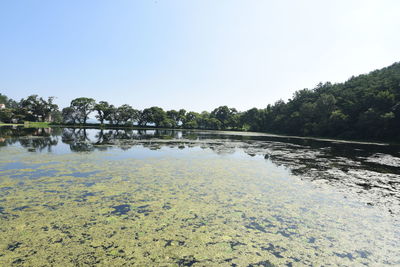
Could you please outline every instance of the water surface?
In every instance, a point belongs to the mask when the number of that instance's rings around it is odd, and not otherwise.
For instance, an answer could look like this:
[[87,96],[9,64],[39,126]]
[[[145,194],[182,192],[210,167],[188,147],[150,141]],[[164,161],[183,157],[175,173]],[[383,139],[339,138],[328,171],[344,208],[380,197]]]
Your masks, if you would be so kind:
[[400,265],[399,182],[399,146],[389,145],[363,144],[276,137],[259,134],[198,131],[144,131],[57,129],[29,129],[2,127],[0,133],[0,266],[96,265],[103,266],[158,266],[319,266],[324,265],[367,266]]

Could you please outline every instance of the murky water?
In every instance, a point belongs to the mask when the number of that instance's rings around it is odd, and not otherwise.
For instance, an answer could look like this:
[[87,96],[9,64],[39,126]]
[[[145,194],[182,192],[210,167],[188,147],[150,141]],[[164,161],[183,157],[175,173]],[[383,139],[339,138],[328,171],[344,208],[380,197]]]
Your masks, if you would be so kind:
[[333,142],[269,136],[259,134],[187,131],[124,131],[64,129],[15,129],[2,127],[0,134],[0,266],[130,266],[323,266],[365,266],[400,265],[400,223],[399,219],[400,151],[398,146]]

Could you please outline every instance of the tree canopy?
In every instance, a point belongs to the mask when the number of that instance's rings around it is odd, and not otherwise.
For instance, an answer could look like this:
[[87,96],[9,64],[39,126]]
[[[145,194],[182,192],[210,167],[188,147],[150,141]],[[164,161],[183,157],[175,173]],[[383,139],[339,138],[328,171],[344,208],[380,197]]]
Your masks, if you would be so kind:
[[0,93],[0,104],[5,104],[5,108],[0,109],[0,121],[7,122],[16,120],[51,121],[73,124],[86,124],[90,114],[94,112],[100,124],[136,126],[148,126],[174,128],[230,130],[245,130],[276,133],[305,136],[313,136],[364,139],[391,140],[400,141],[400,63],[395,63],[388,67],[351,78],[343,83],[319,83],[315,88],[298,90],[294,93],[292,98],[286,101],[280,100],[261,109],[253,108],[243,112],[238,112],[234,107],[221,106],[209,112],[205,111],[200,113],[183,109],[166,111],[156,106],[138,110],[127,104],[117,107],[105,101],[96,102],[93,98],[82,97],[72,100],[70,106],[65,108],[60,112],[57,105],[53,103],[54,97],[45,99],[36,95],[32,95],[17,102]]

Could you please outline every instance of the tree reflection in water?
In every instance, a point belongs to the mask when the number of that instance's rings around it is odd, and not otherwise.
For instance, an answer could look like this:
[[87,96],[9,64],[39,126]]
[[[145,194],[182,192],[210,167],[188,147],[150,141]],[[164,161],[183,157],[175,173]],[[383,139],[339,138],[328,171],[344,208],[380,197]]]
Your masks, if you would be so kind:
[[138,146],[144,147],[150,150],[159,150],[163,148],[171,148],[177,150],[195,147],[210,150],[219,155],[228,155],[240,151],[252,157],[257,155],[264,157],[266,161],[289,169],[291,173],[298,176],[302,179],[327,183],[347,191],[353,191],[361,196],[367,204],[385,206],[392,214],[400,214],[400,184],[398,180],[400,169],[399,145],[381,145],[364,143],[331,141],[268,135],[253,133],[248,134],[244,133],[208,131],[178,130],[180,131],[154,129],[150,130],[123,130],[75,128],[49,128],[45,129],[0,127],[0,146],[18,145],[32,152],[52,152],[52,148],[61,144],[67,144],[71,152],[105,151],[115,147],[125,151]]
[[53,150],[51,148],[57,145],[59,141],[58,137],[61,133],[61,129],[54,128],[33,128],[11,127],[0,127],[0,146],[5,146],[9,145],[18,144],[26,149],[31,152],[38,152],[45,151],[50,152]]

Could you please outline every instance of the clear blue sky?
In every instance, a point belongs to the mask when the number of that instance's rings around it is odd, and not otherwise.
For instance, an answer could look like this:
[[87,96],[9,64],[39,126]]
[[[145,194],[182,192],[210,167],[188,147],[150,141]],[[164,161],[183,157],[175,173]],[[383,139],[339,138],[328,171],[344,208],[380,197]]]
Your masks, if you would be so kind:
[[84,96],[107,101],[117,105],[127,103],[139,109],[156,105],[166,109],[183,108],[196,111],[209,110],[220,105],[228,105],[244,110],[255,106],[261,108],[282,98],[286,100],[298,89],[314,87],[320,81],[341,82],[352,76],[386,66],[400,60],[400,1],[394,0],[344,0],[327,1],[315,0],[304,1],[230,0],[83,0],[17,0],[0,1],[0,92],[18,100],[31,94],[57,97],[56,102],[64,108],[73,98]]

